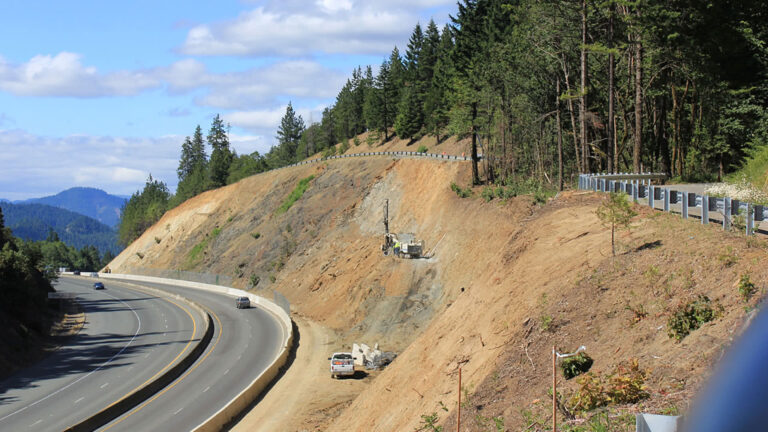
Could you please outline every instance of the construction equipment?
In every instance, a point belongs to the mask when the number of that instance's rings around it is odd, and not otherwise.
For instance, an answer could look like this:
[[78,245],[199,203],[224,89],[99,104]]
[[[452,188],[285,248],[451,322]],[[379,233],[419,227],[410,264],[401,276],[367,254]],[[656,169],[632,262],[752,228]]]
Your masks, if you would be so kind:
[[384,216],[385,236],[384,243],[382,246],[382,250],[385,256],[389,254],[390,248],[394,253],[396,257],[403,258],[419,258],[423,256],[424,250],[424,241],[415,239],[414,233],[406,233],[394,234],[389,232],[388,207],[388,198],[384,205]]

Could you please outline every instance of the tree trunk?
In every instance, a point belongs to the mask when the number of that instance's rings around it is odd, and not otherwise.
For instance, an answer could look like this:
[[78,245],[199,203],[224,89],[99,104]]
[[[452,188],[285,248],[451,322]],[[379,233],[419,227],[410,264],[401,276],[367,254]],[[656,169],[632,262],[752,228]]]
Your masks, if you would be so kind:
[[[669,141],[666,126],[667,110],[665,94],[664,95],[659,96],[659,118],[657,126],[658,130],[657,136],[660,167],[660,171],[668,175],[670,174],[670,166],[671,164],[669,150]],[[666,83],[669,74],[665,71],[663,74],[664,83]]]
[[642,138],[643,125],[642,110],[643,97],[642,92],[642,76],[643,72],[642,61],[643,57],[642,46],[642,41],[639,32],[636,36],[635,65],[635,130],[633,156],[633,168],[634,172],[639,173],[641,169],[641,160]]
[[478,168],[477,138],[475,123],[477,115],[477,102],[471,104],[471,122],[472,120],[471,129],[472,136],[471,139],[471,157],[472,165],[473,185],[479,185],[480,183]]
[[562,133],[560,109],[560,81],[558,77],[556,81],[555,109],[556,113],[557,145],[558,161],[558,190],[562,192],[564,187],[563,174],[563,158],[562,137]]
[[615,108],[614,93],[614,79],[615,81],[613,45],[614,4],[612,1],[609,6],[608,48],[609,52],[608,59],[608,108],[607,131],[607,168],[608,172],[614,172],[613,154],[614,146],[614,112]]
[[587,38],[587,4],[586,0],[582,0],[582,40],[580,64],[581,70],[580,95],[580,135],[582,158],[582,173],[589,172],[589,152],[587,144],[587,132],[586,128],[587,122],[586,118],[587,112],[587,99],[586,95],[587,81],[587,54],[586,50]]
[[569,74],[567,66],[565,62],[564,53],[561,58],[561,64],[563,68],[564,78],[566,88],[566,92],[569,96],[568,101],[569,114],[571,123],[574,148],[575,152],[577,169],[580,171],[582,166],[579,147],[579,140],[578,140],[574,106],[573,105],[573,99],[571,96],[571,89],[569,79]]

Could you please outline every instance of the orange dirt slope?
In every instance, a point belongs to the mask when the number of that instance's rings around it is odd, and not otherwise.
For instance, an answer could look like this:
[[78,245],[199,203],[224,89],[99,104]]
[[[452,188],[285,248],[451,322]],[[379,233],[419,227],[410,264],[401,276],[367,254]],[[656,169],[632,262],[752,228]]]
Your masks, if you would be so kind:
[[[563,351],[585,344],[595,363],[592,370],[609,371],[619,362],[635,356],[649,373],[647,409],[684,409],[723,346],[737,333],[750,305],[740,299],[733,282],[746,273],[764,290],[766,271],[756,264],[765,257],[765,244],[641,208],[632,231],[619,233],[619,256],[610,257],[610,232],[599,223],[594,212],[602,197],[593,193],[567,192],[539,206],[526,196],[486,203],[478,195],[463,200],[450,190],[451,181],[466,186],[471,174],[469,163],[373,157],[331,161],[264,173],[194,198],[169,212],[109,265],[114,272],[131,272],[138,268],[183,269],[232,276],[235,286],[247,288],[258,279],[253,291],[268,297],[275,288],[290,300],[292,312],[327,329],[328,342],[311,344],[317,369],[306,372],[314,376],[325,375],[327,354],[363,342],[401,353],[392,365],[380,373],[371,373],[359,385],[337,380],[314,386],[283,424],[280,430],[415,430],[426,413],[438,412],[440,425],[455,429],[458,368],[463,370],[462,430],[489,430],[488,419],[503,418],[506,430],[542,430],[547,408],[536,400],[546,400],[551,380],[548,364],[553,344]],[[723,305],[723,315],[678,343],[667,337],[665,322],[679,302],[701,292]],[[392,232],[414,232],[435,255],[430,259],[404,260],[381,256],[383,203],[388,198]],[[285,214],[276,211],[300,180],[314,175],[305,194]],[[633,312],[641,308],[647,313],[637,321]],[[566,393],[575,387],[573,380],[563,385]],[[639,406],[616,407],[630,412]]]

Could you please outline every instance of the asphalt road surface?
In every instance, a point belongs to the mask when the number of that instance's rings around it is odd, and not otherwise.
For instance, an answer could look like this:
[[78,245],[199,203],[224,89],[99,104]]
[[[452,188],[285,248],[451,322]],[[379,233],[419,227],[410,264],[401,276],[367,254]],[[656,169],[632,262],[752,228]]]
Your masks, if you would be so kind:
[[60,431],[81,421],[119,400],[179,361],[203,335],[205,318],[184,302],[133,289],[114,281],[103,280],[106,290],[93,290],[92,285],[98,279],[75,277],[61,277],[56,285],[57,291],[77,293],[79,302],[84,310],[86,322],[81,331],[45,359],[30,367],[22,370],[0,383],[0,431]]
[[113,431],[183,431],[192,430],[218,411],[244,389],[264,370],[270,365],[282,346],[285,331],[273,315],[259,308],[236,309],[234,298],[195,289],[143,282],[130,282],[139,286],[148,286],[179,294],[206,307],[214,320],[214,334],[211,343],[195,364],[170,385],[132,410],[101,429]]

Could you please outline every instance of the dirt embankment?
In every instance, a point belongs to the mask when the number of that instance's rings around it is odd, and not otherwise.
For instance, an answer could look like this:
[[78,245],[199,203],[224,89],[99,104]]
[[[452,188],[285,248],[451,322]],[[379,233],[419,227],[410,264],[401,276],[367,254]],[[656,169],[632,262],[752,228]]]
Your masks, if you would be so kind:
[[[740,327],[750,303],[743,303],[733,283],[746,273],[763,290],[768,271],[757,264],[765,255],[765,244],[642,209],[633,229],[620,235],[619,256],[610,257],[610,232],[600,225],[594,212],[602,196],[570,191],[539,207],[528,196],[487,203],[477,197],[463,200],[450,190],[450,183],[468,184],[469,164],[384,158],[331,161],[262,174],[192,199],[167,214],[109,265],[117,273],[139,267],[186,269],[232,276],[238,286],[267,295],[275,288],[289,298],[293,312],[309,322],[298,364],[305,370],[305,377],[288,372],[293,383],[312,382],[302,390],[302,399],[284,398],[295,407],[287,413],[269,412],[270,424],[281,430],[412,430],[421,424],[423,415],[438,412],[439,423],[455,429],[458,368],[462,367],[463,430],[485,430],[500,418],[507,430],[535,429],[547,419],[544,403],[551,382],[549,363],[553,344],[564,352],[584,344],[595,361],[593,370],[610,371],[618,362],[635,357],[649,373],[647,409],[682,412],[710,366]],[[326,372],[328,353],[351,346],[352,342],[380,343],[382,349],[401,352],[389,368],[358,381],[331,381]],[[723,306],[723,315],[678,343],[667,336],[666,322],[676,305],[702,293]],[[435,255],[427,260],[404,260],[381,256],[383,200],[389,199],[392,232],[414,232]],[[300,180],[314,175],[308,189],[284,214],[277,211]],[[573,390],[575,382],[567,382],[564,394]],[[623,413],[639,406],[615,408]]]

